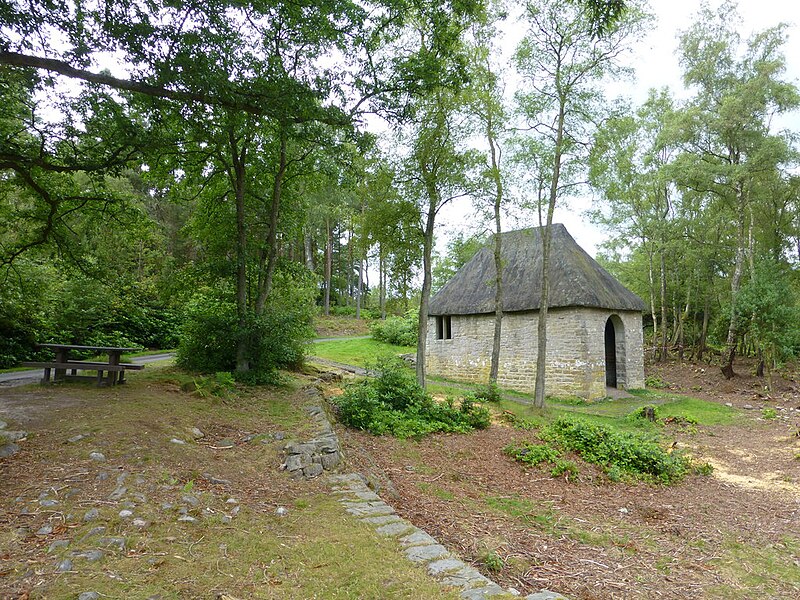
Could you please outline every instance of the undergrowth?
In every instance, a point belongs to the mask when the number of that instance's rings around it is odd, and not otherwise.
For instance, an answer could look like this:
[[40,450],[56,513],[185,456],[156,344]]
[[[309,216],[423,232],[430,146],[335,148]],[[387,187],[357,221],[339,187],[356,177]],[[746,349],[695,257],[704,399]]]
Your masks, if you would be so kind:
[[[671,452],[661,447],[658,442],[643,434],[615,430],[607,426],[572,418],[560,418],[540,429],[539,435],[545,444],[525,443],[506,447],[505,452],[516,460],[531,466],[547,462],[552,465],[551,472],[554,476],[567,472],[567,477],[577,475],[577,467],[573,470],[562,458],[562,451],[573,451],[585,461],[600,466],[612,481],[617,481],[630,477],[669,484],[679,481],[694,469],[690,458],[677,451]],[[693,471],[707,475],[710,471],[709,465],[700,465]]]
[[387,357],[380,359],[371,370],[376,373],[375,377],[346,386],[344,393],[334,400],[340,420],[347,425],[379,435],[391,434],[399,438],[419,437],[436,432],[456,432],[463,433],[488,427],[490,423],[490,412],[471,395],[465,396],[457,407],[454,399],[449,398],[444,402],[437,402],[421,388],[400,359]]

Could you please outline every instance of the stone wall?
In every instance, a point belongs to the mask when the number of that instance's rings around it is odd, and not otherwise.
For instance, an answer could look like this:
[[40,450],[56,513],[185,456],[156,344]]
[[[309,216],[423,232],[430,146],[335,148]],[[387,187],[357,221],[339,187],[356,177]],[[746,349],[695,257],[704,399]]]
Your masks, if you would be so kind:
[[[618,388],[644,388],[642,324],[641,314],[634,311],[613,312],[600,309],[572,307],[551,309],[548,314],[547,377],[547,393],[554,395],[576,395],[588,398],[605,397],[605,323],[612,314],[616,332]],[[466,382],[485,383],[488,379],[494,323],[494,315],[452,315],[452,339],[436,339],[436,318],[429,319],[427,346],[427,370],[429,374]],[[504,314],[498,382],[500,386],[533,393],[535,383],[538,313],[533,311]]]

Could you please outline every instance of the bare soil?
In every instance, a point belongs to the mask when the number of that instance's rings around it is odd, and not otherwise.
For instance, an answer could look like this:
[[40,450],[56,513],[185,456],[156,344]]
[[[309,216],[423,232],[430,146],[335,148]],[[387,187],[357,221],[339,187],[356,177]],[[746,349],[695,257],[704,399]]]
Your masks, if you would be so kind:
[[[662,378],[670,390],[742,408],[742,418],[733,425],[702,427],[693,432],[674,431],[678,441],[697,458],[714,464],[713,476],[692,475],[677,485],[662,486],[639,483],[611,483],[593,467],[582,463],[579,481],[552,478],[545,470],[527,469],[504,455],[503,448],[509,443],[536,439],[534,434],[499,424],[472,435],[436,435],[420,441],[404,441],[347,430],[341,433],[352,464],[382,481],[398,512],[442,541],[500,583],[526,593],[548,587],[577,599],[644,598],[800,598],[800,542],[800,470],[798,429],[800,416],[796,383],[792,377],[776,377],[773,393],[764,391],[764,380],[750,375],[750,363],[736,364],[739,377],[727,382],[716,366],[672,363],[651,368],[649,374]],[[761,408],[775,408],[778,418],[763,420]],[[501,558],[503,568],[490,573],[493,557]]]

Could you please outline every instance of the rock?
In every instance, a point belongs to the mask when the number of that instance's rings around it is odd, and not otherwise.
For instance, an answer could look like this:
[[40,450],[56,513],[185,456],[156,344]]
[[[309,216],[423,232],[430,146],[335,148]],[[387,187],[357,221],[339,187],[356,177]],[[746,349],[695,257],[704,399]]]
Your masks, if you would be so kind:
[[289,513],[288,509],[282,506],[280,506],[275,510],[275,514],[280,517],[283,517],[288,515]]
[[753,406],[749,404],[744,404],[742,408],[748,410],[752,410],[754,408]]
[[89,454],[89,458],[96,461],[101,462],[106,460],[106,458],[104,454],[100,452],[94,451]]
[[529,594],[531,595],[526,596],[525,600],[567,600],[563,595],[550,591],[546,589],[542,589],[540,592]]
[[85,513],[83,519],[85,521],[90,521],[98,518],[99,516],[99,512],[97,508],[92,508]]
[[109,477],[109,473],[104,471],[100,471],[102,472],[99,472],[96,478],[96,480],[101,482],[107,480]]
[[43,525],[36,533],[36,535],[41,536],[46,536],[52,534],[53,530],[53,529],[52,525],[48,523],[48,524]]
[[180,522],[196,522],[197,519],[191,516],[187,515],[183,515],[178,518],[179,523]]
[[174,506],[172,503],[166,502],[161,505],[162,510],[169,510],[173,508]]
[[323,466],[320,464],[314,463],[303,469],[304,476],[308,478],[312,478],[317,476],[323,473]]
[[183,495],[181,498],[182,501],[194,507],[198,506],[200,504],[200,500],[196,497],[192,495]]
[[727,407],[732,408],[733,406],[733,404],[729,402],[728,402],[724,404]]
[[73,570],[73,562],[69,559],[65,559],[59,563],[56,567],[56,572],[67,572]]
[[109,498],[112,500],[118,500],[122,498],[127,492],[127,488],[123,486],[119,486],[110,494]]
[[0,420],[0,430],[2,430],[6,429],[8,425],[7,424],[6,422]]
[[272,434],[273,439],[277,441],[281,441],[285,439],[285,433],[280,431],[279,431]]
[[56,540],[50,544],[48,549],[48,553],[52,553],[60,549],[65,548],[69,546],[70,542],[69,540]]
[[141,528],[139,529],[144,528],[148,525],[147,521],[144,520],[140,518],[135,518],[137,519],[133,519],[132,524],[136,527]]
[[232,517],[228,515],[223,515],[222,519],[221,517],[221,522],[224,524],[230,524],[232,521]]
[[170,441],[171,443],[179,445],[186,445],[186,442],[183,440],[176,438],[171,438]]
[[101,597],[97,592],[91,591],[87,591],[80,594],[79,593],[78,600],[97,600]]
[[228,449],[233,448],[235,447],[235,443],[233,440],[227,439],[223,439],[218,442],[215,446],[216,448],[221,449]]
[[232,505],[238,504],[238,500],[237,500],[234,498],[229,498],[226,500],[226,504],[234,504]]
[[259,435],[260,434],[249,434],[243,438],[243,442],[247,443],[251,442],[256,439]]
[[0,458],[5,458],[9,457],[18,452],[21,448],[16,444],[10,443],[0,445]]
[[623,507],[621,508],[619,508],[618,511],[619,512],[622,514],[628,514],[629,512],[627,508]]
[[192,434],[193,439],[200,439],[205,437],[205,435],[203,431],[196,427],[192,427],[190,430],[191,436]]
[[126,509],[119,511],[119,517],[125,519],[129,518],[133,516],[133,511]]
[[88,434],[79,434],[68,438],[67,442],[72,443],[76,443],[88,437]]
[[203,473],[203,476],[206,480],[215,485],[230,485],[231,483],[229,480],[215,477],[209,473]]
[[99,526],[93,528],[82,537],[79,543],[82,543],[88,539],[97,535],[104,534],[107,528],[103,526]]
[[27,432],[23,431],[13,431],[3,430],[0,437],[5,438],[6,441],[11,443],[25,440],[28,434]]
[[120,551],[124,550],[126,546],[126,542],[125,538],[119,537],[104,537],[99,540],[99,544],[106,546],[112,546],[116,547]]
[[445,547],[439,544],[432,544],[434,545],[416,546],[412,546],[406,549],[405,553],[409,560],[413,562],[425,562],[448,557],[449,553]]
[[44,507],[52,507],[57,505],[60,503],[56,500],[47,498],[39,501],[39,504]]
[[95,549],[82,552],[79,556],[85,559],[90,562],[94,562],[104,559],[105,554],[102,550]]

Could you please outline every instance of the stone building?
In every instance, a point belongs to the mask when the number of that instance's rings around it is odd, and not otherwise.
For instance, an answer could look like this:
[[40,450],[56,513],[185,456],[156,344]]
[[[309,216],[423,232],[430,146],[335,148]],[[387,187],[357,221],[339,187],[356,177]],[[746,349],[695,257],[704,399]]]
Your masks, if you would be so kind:
[[[550,264],[550,294],[547,329],[546,389],[547,395],[576,395],[590,399],[607,396],[606,388],[644,388],[642,316],[645,305],[641,299],[622,285],[583,250],[561,224],[553,224]],[[426,361],[428,373],[461,381],[488,382],[494,326],[495,270],[492,244],[479,251],[430,301]],[[504,309],[498,382],[500,386],[527,392],[534,391],[537,354],[537,333],[542,265],[541,228],[502,233]]]

